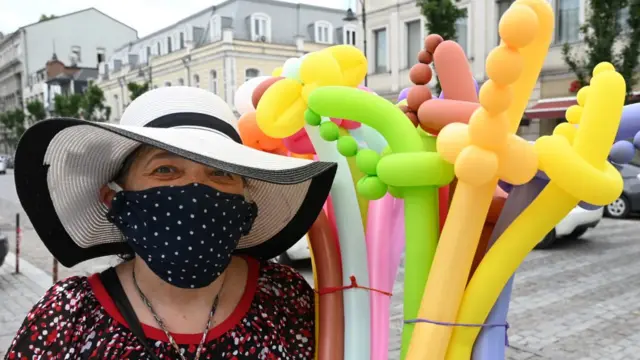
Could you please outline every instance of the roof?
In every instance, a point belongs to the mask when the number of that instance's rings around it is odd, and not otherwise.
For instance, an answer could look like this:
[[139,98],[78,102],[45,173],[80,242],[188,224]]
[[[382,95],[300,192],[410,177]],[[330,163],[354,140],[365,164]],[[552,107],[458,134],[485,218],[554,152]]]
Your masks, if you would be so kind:
[[87,81],[93,79],[97,79],[99,75],[99,70],[95,68],[81,68],[76,72],[72,74],[61,73],[52,78],[47,80],[47,83],[51,82],[55,82],[61,80]]
[[[169,30],[180,24],[185,23],[206,13],[209,12],[213,15],[217,9],[238,1],[244,1],[242,0],[224,0],[218,4],[206,8],[162,28],[139,39],[134,42],[130,42],[122,46],[115,49],[114,52],[116,52],[132,45],[145,41]],[[344,13],[344,9],[324,7],[322,6],[307,4],[295,3],[278,0],[243,0],[245,1],[258,2],[262,4],[268,4],[291,7],[297,7],[320,10],[339,13]]]
[[[525,111],[524,116],[529,119],[545,119],[564,118],[566,110],[571,106],[576,105],[577,103],[576,97],[559,97],[557,98],[552,98],[542,99],[536,103],[536,104]],[[640,98],[640,91],[636,91],[630,95],[634,98]]]

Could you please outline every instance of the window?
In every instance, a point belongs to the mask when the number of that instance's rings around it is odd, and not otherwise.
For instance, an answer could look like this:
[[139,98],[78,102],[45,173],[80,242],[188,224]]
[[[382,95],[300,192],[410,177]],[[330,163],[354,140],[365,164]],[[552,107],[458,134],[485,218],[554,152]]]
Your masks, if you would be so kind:
[[195,74],[193,77],[193,86],[199,88],[200,86],[200,78],[198,74]]
[[178,80],[178,85],[180,86],[184,86],[185,82],[184,84],[184,80],[185,79],[181,78],[179,79]]
[[156,47],[156,55],[162,55],[162,46],[160,42],[157,42]]
[[245,81],[247,81],[257,77],[261,75],[260,74],[259,70],[252,68],[245,70]]
[[212,42],[215,42],[221,40],[222,36],[221,25],[221,20],[220,16],[216,15],[211,18],[210,23],[210,37]]
[[179,35],[179,43],[180,49],[184,49],[185,47],[185,36],[184,32],[180,32]]
[[580,16],[579,12],[580,10],[580,0],[557,0],[556,17],[556,33],[555,39],[556,43],[560,43],[573,42],[579,40]]
[[[497,3],[497,16],[498,14],[497,20],[496,29],[500,28],[499,27],[499,22],[502,17],[506,11],[511,5],[514,1],[515,0],[499,0]],[[501,40],[497,29],[497,44],[499,45]]]
[[424,45],[424,41],[422,38],[422,25],[420,19],[408,22],[405,23],[406,30],[407,50],[407,59],[406,68],[410,68],[417,63],[417,58],[418,54],[422,49]]
[[82,61],[81,56],[81,50],[80,46],[72,46],[71,49],[71,53],[70,55],[72,59],[72,62],[75,62],[74,61],[78,63]]
[[374,33],[375,51],[374,58],[374,63],[375,67],[374,69],[375,73],[386,72],[388,68],[388,64],[387,43],[387,32],[386,28],[383,29],[375,30]]
[[315,42],[323,44],[333,44],[333,30],[332,24],[326,21],[317,21],[314,27],[315,33]]
[[107,59],[105,58],[106,50],[103,48],[97,48],[96,53],[97,54],[96,59],[98,64],[99,64],[105,61]]
[[356,30],[355,26],[345,26],[343,30],[343,43],[349,45],[356,46]]
[[165,81],[164,84],[165,87],[168,87],[172,86],[171,82],[169,81]]
[[146,48],[146,57],[147,61],[149,61],[151,57],[152,53],[151,52],[151,48],[152,47],[148,46]]
[[171,53],[172,51],[172,40],[170,36],[166,38],[167,48],[167,53]]
[[210,91],[214,93],[214,94],[218,94],[218,83],[217,74],[216,70],[211,70],[209,76],[210,74],[210,83],[209,85]]
[[271,20],[269,16],[265,14],[259,13],[251,15],[251,33],[254,41],[260,41],[264,38],[265,41],[271,41]]
[[458,18],[455,25],[456,29],[456,41],[462,48],[465,52],[468,58],[469,56],[469,52],[468,33],[469,23],[468,10],[467,13],[464,17]]

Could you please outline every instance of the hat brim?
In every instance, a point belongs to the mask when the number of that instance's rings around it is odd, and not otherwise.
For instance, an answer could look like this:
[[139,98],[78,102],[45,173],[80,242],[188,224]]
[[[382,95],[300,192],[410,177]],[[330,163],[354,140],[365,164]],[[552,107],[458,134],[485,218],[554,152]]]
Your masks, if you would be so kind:
[[237,252],[266,260],[279,255],[297,242],[308,230],[319,214],[329,193],[337,167],[336,163],[316,162],[265,153],[242,145],[214,131],[195,127],[171,128],[155,128],[99,123],[67,118],[60,118],[39,122],[27,130],[19,143],[15,157],[15,178],[18,197],[34,228],[45,245],[60,263],[68,267],[93,258],[124,253],[129,250],[118,229],[106,220],[107,207],[99,200],[99,189],[115,176],[127,156],[139,146],[144,144],[159,148],[199,163],[246,177],[249,181],[249,189],[252,200],[258,204],[258,217],[250,234],[241,239]]

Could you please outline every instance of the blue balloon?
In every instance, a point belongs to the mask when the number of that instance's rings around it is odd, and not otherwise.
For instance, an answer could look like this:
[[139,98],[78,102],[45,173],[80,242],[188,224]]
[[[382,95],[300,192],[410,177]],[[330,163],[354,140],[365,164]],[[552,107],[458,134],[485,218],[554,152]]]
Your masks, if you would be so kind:
[[637,135],[636,133],[640,132],[640,103],[637,103],[624,106],[620,124],[616,137],[616,141],[621,140],[629,139]]
[[407,98],[410,88],[406,88],[402,90],[399,95],[397,101],[398,102],[405,100]]
[[[609,156],[609,160],[614,163],[620,164],[624,164],[628,163],[632,160],[635,155],[636,147],[632,143],[628,141],[622,140],[614,143],[611,149]],[[638,136],[635,137],[638,138]],[[634,141],[635,144],[635,138]]]

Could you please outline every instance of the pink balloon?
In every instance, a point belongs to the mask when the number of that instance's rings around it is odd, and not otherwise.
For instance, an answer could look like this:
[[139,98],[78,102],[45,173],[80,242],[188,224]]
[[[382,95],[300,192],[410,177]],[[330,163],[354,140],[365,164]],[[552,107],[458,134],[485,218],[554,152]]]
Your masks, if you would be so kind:
[[303,128],[293,135],[283,139],[283,142],[285,146],[290,152],[298,154],[315,154],[315,151],[311,142],[304,128]]
[[[404,208],[403,201],[387,194],[382,199],[370,202],[367,217],[366,239],[367,245],[368,267],[371,287],[391,294],[405,245],[404,216]],[[391,298],[387,295],[372,290],[370,294],[371,304],[371,360],[388,360],[388,346],[390,311]]]

